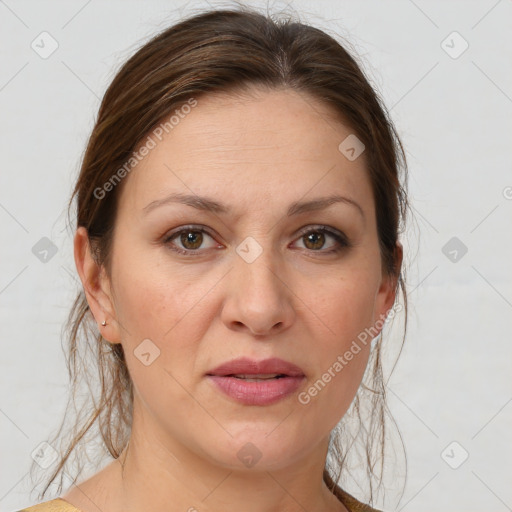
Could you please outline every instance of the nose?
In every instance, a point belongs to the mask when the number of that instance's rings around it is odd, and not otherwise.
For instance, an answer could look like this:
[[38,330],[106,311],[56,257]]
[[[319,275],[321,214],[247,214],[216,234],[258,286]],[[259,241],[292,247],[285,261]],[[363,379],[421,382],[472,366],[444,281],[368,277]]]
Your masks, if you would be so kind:
[[249,262],[237,255],[235,259],[234,266],[229,274],[229,283],[222,311],[222,320],[229,329],[240,331],[245,331],[256,336],[276,335],[289,327],[294,322],[295,312],[293,305],[294,295],[284,273],[283,268],[273,262],[269,248],[253,261]]

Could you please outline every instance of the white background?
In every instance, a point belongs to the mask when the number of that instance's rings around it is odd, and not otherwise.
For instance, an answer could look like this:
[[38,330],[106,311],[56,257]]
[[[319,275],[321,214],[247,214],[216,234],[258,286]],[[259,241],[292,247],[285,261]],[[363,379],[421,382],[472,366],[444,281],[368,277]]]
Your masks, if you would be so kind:
[[[512,258],[512,0],[450,1],[321,1],[291,3],[305,20],[348,38],[364,61],[366,70],[383,96],[405,146],[409,163],[411,200],[415,217],[405,239],[411,310],[406,346],[388,388],[391,408],[404,438],[409,462],[407,485],[401,501],[385,510],[421,511],[440,510],[512,510],[511,463],[512,389]],[[0,224],[2,232],[0,292],[1,355],[0,438],[1,454],[0,509],[10,511],[35,503],[28,475],[31,452],[57,428],[66,404],[68,386],[60,333],[77,287],[69,230],[64,212],[100,99],[117,68],[148,37],[205,4],[163,1],[1,1],[0,6],[0,155]],[[49,58],[43,60],[30,46],[42,31],[48,31],[60,46]],[[42,237],[49,237],[58,248],[56,255],[44,264],[31,251]],[[468,248],[466,254],[453,263],[441,250],[455,236]],[[455,440],[470,456],[455,470],[445,460],[456,463],[462,448],[440,455]],[[465,44],[453,34],[442,44],[456,30],[470,47],[454,59],[442,48],[448,44],[456,54]]]

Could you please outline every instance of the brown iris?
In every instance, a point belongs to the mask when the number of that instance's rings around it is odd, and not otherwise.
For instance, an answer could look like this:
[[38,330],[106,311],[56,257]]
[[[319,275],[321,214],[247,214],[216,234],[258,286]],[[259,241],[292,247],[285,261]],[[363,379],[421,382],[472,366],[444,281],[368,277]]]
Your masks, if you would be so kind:
[[[181,242],[185,248],[190,249],[196,249],[200,247],[202,243],[203,239],[203,235],[200,231],[196,231],[188,230],[190,231],[183,232],[180,236]],[[193,245],[191,246],[187,244]]]
[[[314,232],[306,235],[304,235],[305,242],[305,246],[310,249],[321,249],[325,242],[325,237],[324,233],[318,232]],[[308,247],[308,243],[311,243],[312,247]]]

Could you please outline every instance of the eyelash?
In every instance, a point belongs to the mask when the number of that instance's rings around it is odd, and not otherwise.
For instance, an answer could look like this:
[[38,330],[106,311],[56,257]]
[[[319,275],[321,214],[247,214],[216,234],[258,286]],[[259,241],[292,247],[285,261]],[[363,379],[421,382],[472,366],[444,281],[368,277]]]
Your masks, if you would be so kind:
[[[323,233],[332,237],[337,242],[338,247],[326,251],[318,250],[310,250],[311,252],[325,254],[333,254],[338,253],[345,249],[350,248],[351,244],[343,233],[332,230],[326,226],[318,226],[302,231],[299,235],[299,239],[310,233]],[[200,255],[200,250],[184,250],[170,244],[170,242],[181,234],[191,231],[205,233],[212,238],[215,238],[207,230],[200,226],[194,225],[188,225],[190,226],[185,226],[165,237],[163,241],[164,245],[169,245],[170,249],[180,254],[196,256]]]

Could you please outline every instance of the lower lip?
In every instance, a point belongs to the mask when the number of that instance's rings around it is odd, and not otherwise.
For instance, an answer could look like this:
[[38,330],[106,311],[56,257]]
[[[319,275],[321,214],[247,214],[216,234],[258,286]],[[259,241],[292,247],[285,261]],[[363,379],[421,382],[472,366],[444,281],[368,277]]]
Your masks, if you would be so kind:
[[224,393],[237,401],[246,405],[269,405],[285,398],[295,392],[302,383],[304,376],[296,377],[284,377],[277,379],[271,379],[254,382],[248,381],[234,377],[208,375],[209,379]]

